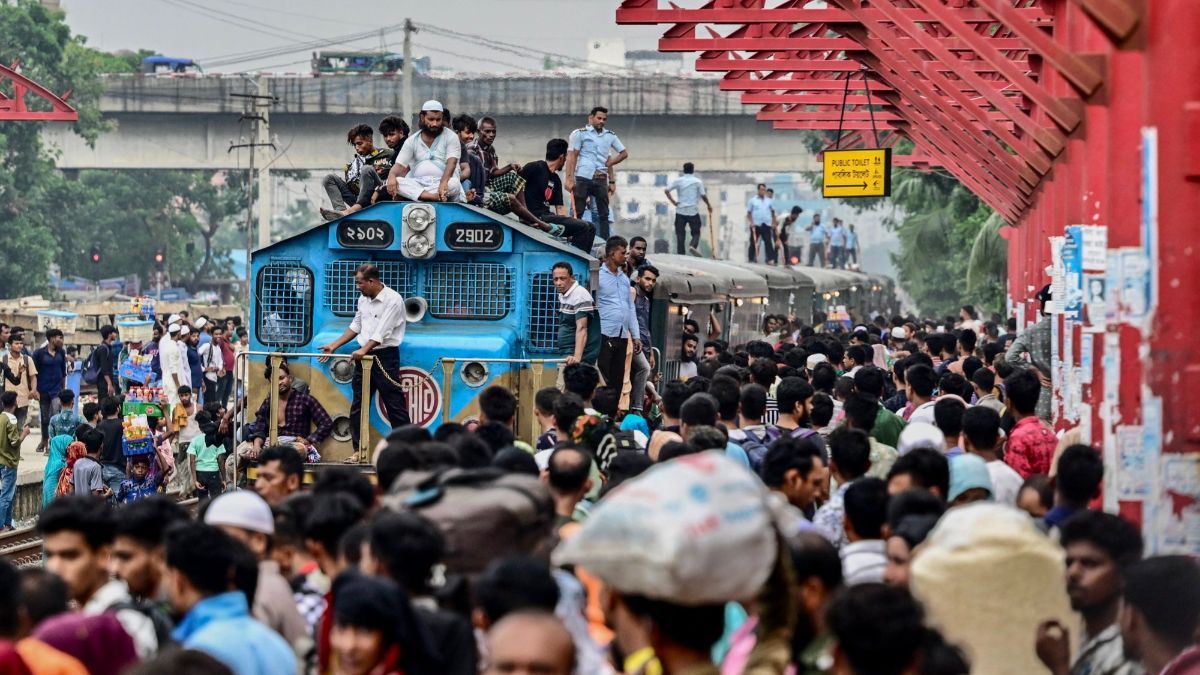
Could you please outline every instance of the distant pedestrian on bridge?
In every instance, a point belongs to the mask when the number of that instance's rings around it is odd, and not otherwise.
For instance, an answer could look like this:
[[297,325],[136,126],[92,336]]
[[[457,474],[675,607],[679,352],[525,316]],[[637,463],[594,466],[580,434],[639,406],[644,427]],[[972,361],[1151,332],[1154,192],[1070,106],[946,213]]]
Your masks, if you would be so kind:
[[762,243],[764,254],[764,261],[768,264],[775,264],[777,260],[775,248],[775,227],[777,220],[773,201],[767,194],[767,186],[760,182],[757,186],[757,195],[750,199],[747,206],[747,222],[750,229],[750,242],[748,254],[748,262],[756,262],[758,244]]
[[607,240],[610,235],[609,202],[609,185],[611,168],[628,158],[628,152],[615,133],[605,128],[608,115],[607,108],[597,106],[592,109],[587,119],[587,125],[572,132],[568,140],[569,144],[566,166],[566,190],[572,194],[577,217],[585,211],[589,197],[594,200],[598,235]]
[[[698,208],[699,201],[703,200],[707,208],[710,223],[713,217],[713,210],[702,181],[694,175],[694,163],[688,162],[683,165],[683,175],[675,179],[664,191],[668,200],[677,209],[674,224],[676,239],[676,254],[685,254],[684,241],[685,228],[690,229],[691,236],[689,247],[698,250],[702,223]],[[678,194],[677,199],[672,196],[672,190]]]

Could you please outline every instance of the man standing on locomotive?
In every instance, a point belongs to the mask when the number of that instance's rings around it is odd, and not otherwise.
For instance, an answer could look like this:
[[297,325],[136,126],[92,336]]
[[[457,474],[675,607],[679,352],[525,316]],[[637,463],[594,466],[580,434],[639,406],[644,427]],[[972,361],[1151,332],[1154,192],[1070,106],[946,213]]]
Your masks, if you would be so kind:
[[565,365],[582,362],[594,362],[596,345],[589,345],[589,330],[595,308],[591,294],[577,282],[570,264],[564,261],[554,263],[552,270],[552,282],[558,294],[560,315],[556,344],[560,353],[566,356]]
[[640,335],[633,302],[629,279],[622,271],[627,255],[628,242],[620,236],[613,236],[606,241],[604,261],[599,270],[599,286],[596,295],[596,304],[600,318],[601,342],[597,367],[605,381],[606,386],[621,388],[627,377],[626,360],[630,339],[632,339],[633,355],[641,351]]
[[[374,356],[368,398],[378,390],[389,423],[393,428],[409,424],[410,420],[405,393],[399,384],[399,346],[403,339],[406,325],[405,300],[397,291],[384,285],[377,266],[369,263],[358,266],[355,274],[355,284],[361,295],[358,300],[357,311],[348,329],[334,341],[320,347],[325,354],[332,354],[352,339],[356,339],[360,347],[349,356],[356,363],[353,384],[353,400],[350,412],[352,442],[356,455],[359,447],[360,418],[363,413],[362,358],[368,355]],[[327,356],[320,358],[321,363],[329,360]]]

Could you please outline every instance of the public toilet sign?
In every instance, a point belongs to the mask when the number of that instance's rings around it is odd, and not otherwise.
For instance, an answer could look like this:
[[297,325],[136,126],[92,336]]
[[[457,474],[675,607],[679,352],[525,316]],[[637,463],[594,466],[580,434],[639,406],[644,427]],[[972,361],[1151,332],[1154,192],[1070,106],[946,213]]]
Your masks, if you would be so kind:
[[838,150],[826,150],[823,154],[823,196],[828,198],[879,197],[889,196],[891,185],[890,180],[891,148],[882,149]]

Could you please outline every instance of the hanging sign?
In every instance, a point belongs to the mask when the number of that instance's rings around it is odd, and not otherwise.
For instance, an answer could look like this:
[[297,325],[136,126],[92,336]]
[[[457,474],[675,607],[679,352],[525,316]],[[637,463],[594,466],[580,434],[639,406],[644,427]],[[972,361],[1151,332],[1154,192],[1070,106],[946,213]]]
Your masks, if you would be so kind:
[[890,195],[890,180],[891,148],[877,149],[847,150],[826,150],[823,154],[823,185],[822,196],[829,198],[882,197]]

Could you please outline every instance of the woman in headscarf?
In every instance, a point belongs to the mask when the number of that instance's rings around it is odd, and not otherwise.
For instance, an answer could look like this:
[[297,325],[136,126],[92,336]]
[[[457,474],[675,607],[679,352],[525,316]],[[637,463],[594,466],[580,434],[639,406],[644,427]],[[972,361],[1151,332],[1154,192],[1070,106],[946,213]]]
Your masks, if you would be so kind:
[[45,497],[45,485],[54,485],[53,497],[74,494],[73,471],[76,461],[86,456],[87,452],[86,446],[81,441],[73,441],[68,444],[65,451],[66,457],[64,466],[60,468],[56,483],[45,483],[44,488],[44,499]]
[[879,344],[871,345],[873,354],[872,355],[872,365],[885,371],[889,370],[886,346]]
[[43,480],[43,508],[51,503],[56,495],[60,475],[67,463],[67,449],[74,441],[74,436],[64,434],[53,436],[50,440]]
[[407,595],[391,580],[348,572],[338,576],[333,585],[333,623],[330,638],[332,653],[331,675],[431,675],[440,671],[424,627],[413,610]]

